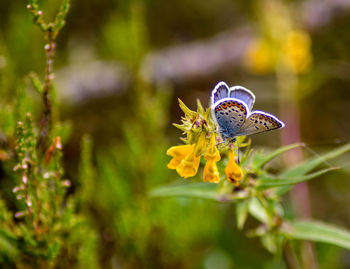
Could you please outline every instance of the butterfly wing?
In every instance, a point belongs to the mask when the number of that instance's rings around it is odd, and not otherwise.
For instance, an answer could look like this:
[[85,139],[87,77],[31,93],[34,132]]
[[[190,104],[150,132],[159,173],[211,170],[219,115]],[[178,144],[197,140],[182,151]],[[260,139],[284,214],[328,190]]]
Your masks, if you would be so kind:
[[212,111],[214,118],[218,124],[219,130],[224,139],[227,138],[234,138],[238,130],[240,130],[246,119],[248,109],[245,103],[237,99],[231,98],[225,98],[215,103],[212,107]]
[[211,95],[211,104],[215,104],[218,101],[224,98],[228,98],[229,96],[229,88],[227,84],[224,82],[222,81],[218,83],[214,88]]
[[274,116],[265,112],[259,111],[253,111],[248,117],[244,123],[238,131],[237,130],[236,136],[243,136],[260,133],[276,129],[282,128],[285,126],[284,123]]
[[230,87],[229,97],[238,99],[244,102],[247,106],[250,111],[251,111],[255,101],[255,95],[249,90],[241,86],[232,86],[234,87]]

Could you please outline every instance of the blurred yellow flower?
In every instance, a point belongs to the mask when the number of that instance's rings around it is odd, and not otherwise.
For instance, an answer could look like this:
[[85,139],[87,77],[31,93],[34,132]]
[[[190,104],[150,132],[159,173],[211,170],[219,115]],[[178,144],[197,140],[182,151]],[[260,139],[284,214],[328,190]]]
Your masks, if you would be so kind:
[[234,156],[234,152],[235,151],[231,150],[229,152],[229,159],[227,165],[225,169],[225,173],[227,178],[231,183],[235,183],[235,185],[239,185],[239,181],[241,181],[243,177],[243,173],[240,167],[236,164]]
[[249,45],[244,54],[244,64],[249,71],[255,74],[265,74],[270,72],[274,70],[275,64],[275,56],[273,50],[268,42],[259,39],[254,41]]
[[191,153],[194,149],[194,144],[192,145],[186,145],[174,146],[168,149],[166,154],[173,157],[169,163],[168,166],[169,169],[176,169],[177,167],[185,157]]
[[311,38],[307,32],[299,30],[293,30],[288,32],[279,39],[277,40],[257,39],[250,44],[246,50],[243,58],[244,64],[249,71],[255,74],[266,74],[273,71],[278,67],[280,63],[294,73],[299,74],[308,70],[312,62],[311,43]]
[[209,146],[207,151],[204,157],[207,161],[205,166],[204,168],[203,177],[203,181],[206,182],[211,182],[216,183],[220,182],[220,179],[218,169],[216,163],[217,162],[221,159],[220,154],[215,144],[216,144],[216,135],[213,133],[211,136]]
[[286,41],[284,48],[285,63],[287,67],[288,67],[293,71],[298,74],[308,70],[312,61],[312,55],[310,50],[311,48],[311,40],[310,36],[306,32],[299,30],[295,30],[290,32],[287,36]]

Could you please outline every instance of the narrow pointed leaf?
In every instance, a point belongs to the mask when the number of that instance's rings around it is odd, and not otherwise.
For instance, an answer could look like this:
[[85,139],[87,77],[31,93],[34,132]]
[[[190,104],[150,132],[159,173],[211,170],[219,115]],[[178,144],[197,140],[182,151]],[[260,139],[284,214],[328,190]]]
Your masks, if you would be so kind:
[[[343,154],[348,151],[350,151],[350,144],[346,144],[346,145],[340,147],[334,150],[322,155],[307,161],[301,164],[282,173],[281,174],[280,176],[285,177],[295,177],[302,176],[309,172],[321,164],[331,159],[333,159]],[[290,190],[292,186],[281,186],[283,187],[276,188],[275,193],[278,195],[282,195]]]
[[328,224],[318,221],[296,221],[292,224],[294,229],[290,235],[293,239],[304,240],[310,240],[318,242],[328,243],[350,250],[350,231]]
[[179,129],[183,131],[187,130],[186,129],[186,127],[185,126],[181,124],[182,125],[174,123],[173,122],[173,126],[174,126]]
[[297,144],[293,144],[282,147],[266,155],[262,155],[260,154],[255,156],[254,160],[252,164],[255,171],[261,169],[263,166],[274,158],[283,153],[292,149],[303,146],[303,144],[301,143],[295,143]]
[[179,104],[179,105],[182,110],[185,114],[186,115],[192,117],[196,115],[196,112],[191,110],[179,99],[178,98]]
[[264,223],[268,223],[269,222],[269,218],[268,214],[266,210],[258,199],[258,198],[255,197],[251,199],[249,205],[249,213],[254,217],[260,221]]
[[239,230],[242,230],[246,221],[247,217],[248,217],[249,203],[250,201],[246,199],[241,202],[237,203],[236,210],[236,216],[237,226]]
[[199,198],[213,200],[223,203],[230,203],[235,202],[239,200],[246,199],[249,195],[249,193],[245,191],[240,191],[233,193],[218,193],[219,185],[214,183],[186,183],[184,184],[177,184],[164,186],[157,188],[153,190],[149,193],[150,197],[178,197]]
[[205,111],[204,115],[204,119],[207,120],[208,120],[211,114],[211,108],[210,107]]
[[204,113],[204,109],[199,99],[197,99],[197,111],[201,114],[203,114]]
[[270,252],[272,253],[276,253],[278,249],[278,243],[276,239],[276,235],[267,233],[260,238],[261,240],[262,245]]
[[288,170],[281,174],[281,175],[286,176],[297,176],[304,175],[314,169],[321,164],[331,159],[333,159],[343,154],[348,151],[350,151],[350,144],[346,144],[346,145],[340,147],[334,150],[307,161],[293,168]]
[[276,187],[280,186],[291,185],[307,181],[324,174],[328,172],[329,171],[335,170],[338,168],[329,168],[327,169],[319,170],[319,171],[302,176],[294,177],[280,177],[282,176],[276,177],[271,177],[267,175],[262,175],[258,181],[257,179],[256,186],[261,189]]
[[150,197],[170,197],[174,196],[189,197],[202,198],[206,199],[217,200],[217,193],[218,185],[213,183],[190,183],[188,184],[180,184],[163,186],[155,189],[150,192]]

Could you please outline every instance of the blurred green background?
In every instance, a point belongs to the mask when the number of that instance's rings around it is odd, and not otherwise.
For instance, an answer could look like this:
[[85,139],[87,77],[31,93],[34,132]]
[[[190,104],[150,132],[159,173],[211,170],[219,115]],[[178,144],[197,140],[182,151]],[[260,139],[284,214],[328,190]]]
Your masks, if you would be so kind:
[[[286,268],[266,251],[255,238],[249,238],[235,228],[235,216],[233,208],[229,205],[193,199],[149,199],[148,192],[154,187],[179,181],[177,174],[167,169],[166,165],[170,158],[165,154],[168,147],[179,143],[180,132],[170,124],[180,120],[181,112],[177,104],[177,98],[181,99],[191,108],[195,108],[196,98],[208,105],[211,90],[218,81],[224,80],[230,85],[241,85],[253,91],[257,99],[255,108],[275,114],[287,124],[283,130],[251,137],[253,146],[267,151],[284,143],[305,142],[309,149],[302,153],[306,157],[325,151],[350,140],[350,0],[319,1],[217,0],[202,1],[102,0],[71,1],[71,9],[58,39],[54,69],[59,119],[72,124],[71,136],[64,140],[64,164],[67,176],[73,183],[69,193],[83,192],[85,196],[81,211],[88,217],[95,234],[92,251],[97,255],[88,266],[96,268]],[[43,76],[45,64],[44,42],[41,31],[32,24],[32,19],[23,0],[0,0],[0,89],[4,105],[14,99],[18,88],[31,71]],[[350,229],[350,204],[349,155],[345,155],[331,165],[345,167],[309,183],[311,216]],[[289,53],[281,47],[293,31],[301,31],[308,41],[309,47],[303,47],[298,40],[292,49],[297,56],[306,54],[310,57],[302,70],[284,70],[282,56]],[[350,253],[339,248],[323,244],[316,244],[319,268],[350,268]],[[85,178],[79,174],[81,140],[84,134],[91,134],[93,143],[92,172]],[[47,20],[55,16],[60,0],[39,1]],[[14,183],[3,175],[0,184],[10,208],[14,206],[14,197],[10,190]],[[27,93],[38,105],[38,120],[40,109],[40,97],[30,88]],[[292,212],[294,199],[285,198],[285,204]],[[276,160],[276,167],[280,167],[283,160]],[[254,226],[254,220],[249,220],[247,226]],[[261,41],[268,46],[260,46]],[[193,181],[201,181],[199,176]]]

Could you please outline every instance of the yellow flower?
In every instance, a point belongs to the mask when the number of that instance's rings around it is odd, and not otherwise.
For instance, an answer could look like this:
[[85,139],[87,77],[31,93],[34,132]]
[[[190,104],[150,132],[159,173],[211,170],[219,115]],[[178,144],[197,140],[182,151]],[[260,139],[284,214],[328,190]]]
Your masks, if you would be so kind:
[[284,47],[285,60],[286,66],[297,74],[301,73],[305,71],[309,68],[312,61],[311,46],[311,38],[305,31],[295,30],[288,33],[286,43]]
[[244,64],[248,70],[255,74],[265,74],[270,72],[274,70],[275,64],[275,56],[273,52],[273,49],[269,43],[263,40],[254,40],[248,47],[244,54]]
[[207,161],[205,166],[204,168],[203,177],[203,181],[206,182],[212,182],[216,183],[220,182],[220,179],[218,169],[216,163],[217,162],[221,159],[219,152],[216,146],[215,147],[216,139],[216,135],[212,133],[210,140],[209,146],[207,151],[204,157]]
[[174,158],[169,162],[168,167],[170,169],[176,169],[177,173],[182,177],[186,178],[195,176],[198,170],[200,162],[200,158],[207,146],[206,133],[203,131],[195,144],[189,145],[175,146],[168,149],[167,154]]
[[235,151],[231,150],[229,152],[229,159],[227,165],[225,169],[225,173],[227,178],[229,182],[236,184],[234,185],[239,185],[239,181],[241,181],[243,177],[243,173],[241,169],[236,163],[234,157],[234,152]]
[[202,144],[198,146],[198,141],[196,144],[188,145],[175,146],[168,149],[167,154],[174,158],[169,162],[168,167],[170,169],[176,169],[177,173],[182,177],[186,178],[195,176],[197,172],[200,162],[200,158],[201,154],[197,155],[196,152],[200,153],[202,151],[201,147],[205,145],[200,141]]
[[221,158],[218,150],[215,144],[216,144],[216,135],[214,134],[212,134],[210,140],[209,146],[207,151],[204,157],[207,161],[211,161],[218,162]]
[[220,181],[220,179],[218,169],[215,161],[210,160],[208,161],[207,161],[205,166],[204,168],[203,177],[203,181],[206,182],[219,183]]
[[168,166],[169,169],[176,169],[179,164],[180,164],[182,160],[194,150],[194,144],[192,145],[186,145],[174,146],[168,149],[166,154],[173,157],[169,163]]
[[196,157],[195,152],[196,151],[192,151],[189,155],[186,156],[176,168],[177,173],[182,177],[186,178],[195,176],[197,172],[199,166],[200,160],[200,156]]

